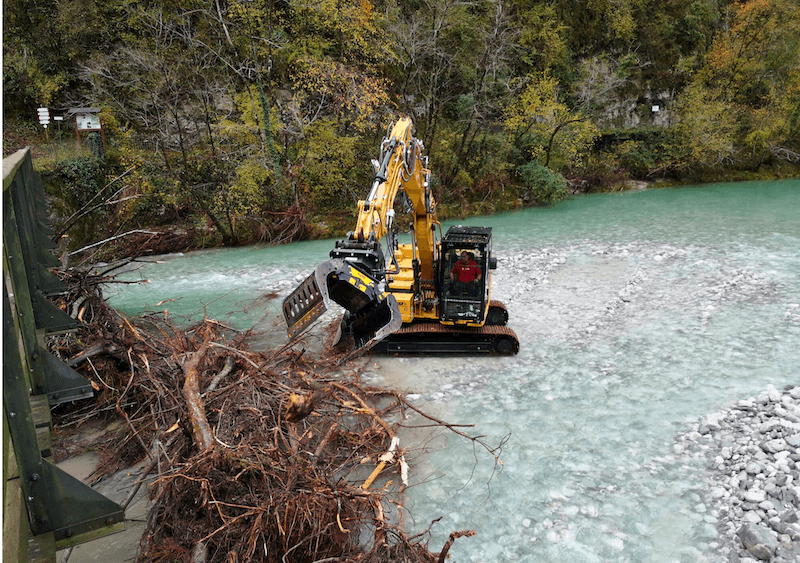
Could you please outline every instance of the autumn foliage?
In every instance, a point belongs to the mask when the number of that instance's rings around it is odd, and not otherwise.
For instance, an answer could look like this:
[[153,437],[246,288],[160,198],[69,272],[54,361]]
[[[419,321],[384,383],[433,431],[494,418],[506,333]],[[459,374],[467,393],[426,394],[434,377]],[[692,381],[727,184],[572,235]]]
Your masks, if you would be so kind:
[[[78,228],[71,232],[70,248],[132,228],[177,223],[194,232],[198,246],[280,241],[341,233],[344,228],[331,218],[352,211],[371,183],[370,159],[376,156],[387,125],[400,114],[411,116],[431,158],[433,186],[444,215],[492,211],[555,201],[570,191],[624,188],[626,180],[691,179],[751,173],[796,174],[800,155],[800,14],[794,0],[612,0],[536,2],[360,1],[354,2],[242,1],[133,3],[116,0],[100,4],[15,0],[4,3],[4,153],[26,144],[43,144],[25,124],[40,105],[59,113],[75,106],[99,106],[106,129],[105,182],[126,174],[120,203],[102,233]],[[555,191],[527,184],[539,165],[568,181],[569,189]],[[53,197],[66,199],[69,179],[60,176],[58,164],[43,160]],[[289,230],[281,223],[292,209],[296,222]],[[95,196],[98,189],[85,186],[84,200]],[[487,194],[480,186],[503,186]]]

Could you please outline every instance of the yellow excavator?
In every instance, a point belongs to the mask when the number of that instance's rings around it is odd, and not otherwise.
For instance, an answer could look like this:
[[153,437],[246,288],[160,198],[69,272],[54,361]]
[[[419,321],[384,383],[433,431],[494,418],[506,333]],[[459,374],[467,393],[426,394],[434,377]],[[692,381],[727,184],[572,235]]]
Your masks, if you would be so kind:
[[[415,137],[412,121],[404,116],[389,127],[380,148],[380,158],[372,161],[374,178],[367,198],[358,202],[357,228],[336,242],[329,259],[323,263],[283,301],[282,307],[290,338],[296,338],[334,303],[345,308],[336,344],[352,347],[349,356],[366,351],[388,353],[476,353],[517,354],[520,342],[513,330],[507,327],[508,314],[504,304],[491,299],[491,278],[498,261],[492,254],[492,235],[490,227],[453,226],[443,235],[437,215],[423,143]],[[399,244],[398,228],[394,225],[396,200],[412,218],[410,225],[411,243]]]

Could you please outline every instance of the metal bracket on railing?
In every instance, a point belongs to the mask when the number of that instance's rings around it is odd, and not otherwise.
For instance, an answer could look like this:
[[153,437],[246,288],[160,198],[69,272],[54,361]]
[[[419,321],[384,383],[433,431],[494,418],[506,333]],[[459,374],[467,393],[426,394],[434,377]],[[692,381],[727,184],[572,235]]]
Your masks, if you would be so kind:
[[[66,287],[59,279],[46,269],[61,264],[48,249],[54,245],[47,235],[47,229],[38,218],[38,210],[44,202],[44,190],[40,177],[33,169],[30,158],[25,158],[18,170],[4,198],[6,204],[11,203],[14,221],[18,235],[15,242],[19,245],[13,253],[14,257],[21,256],[30,294],[37,328],[42,329],[49,334],[75,330],[79,323],[43,297],[65,291]],[[16,268],[22,267],[19,263]]]
[[42,458],[38,444],[23,363],[20,351],[22,340],[18,327],[15,323],[5,283],[3,286],[3,402],[25,500],[30,527],[34,535],[53,531],[57,546],[61,542],[74,542],[76,538],[102,527],[118,525],[124,521],[124,511],[120,506]]

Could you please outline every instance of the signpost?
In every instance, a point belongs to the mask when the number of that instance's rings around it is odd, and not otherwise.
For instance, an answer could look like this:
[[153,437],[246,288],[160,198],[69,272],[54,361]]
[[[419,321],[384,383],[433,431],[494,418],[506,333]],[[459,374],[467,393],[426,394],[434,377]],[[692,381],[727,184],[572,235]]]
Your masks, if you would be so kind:
[[50,123],[50,119],[49,108],[45,107],[37,108],[37,112],[40,124],[44,127],[46,134],[47,139],[49,142],[49,134],[47,131],[48,124]]
[[100,118],[100,108],[71,108],[66,115],[74,115],[76,133],[79,145],[81,144],[81,136],[88,134],[89,138],[93,135],[99,133],[102,144],[95,147],[93,144],[93,151],[97,150],[101,155],[105,148],[105,135]]

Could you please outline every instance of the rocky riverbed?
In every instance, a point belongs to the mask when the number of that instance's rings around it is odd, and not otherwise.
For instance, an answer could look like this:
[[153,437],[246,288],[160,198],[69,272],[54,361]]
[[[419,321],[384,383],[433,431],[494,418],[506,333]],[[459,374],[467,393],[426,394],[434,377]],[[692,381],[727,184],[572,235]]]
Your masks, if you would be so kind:
[[[458,489],[472,474],[472,458],[454,448],[433,459],[447,476],[419,495],[417,515],[444,515],[449,527],[468,520],[478,529],[484,545],[473,549],[465,541],[453,558],[477,563],[554,561],[684,563],[752,563],[760,555],[777,562],[800,561],[794,524],[797,498],[794,452],[791,425],[775,426],[776,437],[760,435],[763,423],[786,412],[800,420],[795,397],[777,390],[744,402],[750,409],[735,406],[770,383],[780,389],[791,383],[800,310],[791,274],[782,269],[782,256],[743,245],[732,250],[709,244],[584,240],[500,254],[493,295],[507,305],[522,346],[518,356],[502,359],[445,360],[425,359],[404,360],[401,365],[418,401],[440,405],[443,419],[475,422],[497,444],[508,431],[502,474],[492,486],[491,501],[510,510],[503,516],[483,507],[481,494]],[[759,444],[778,438],[787,439],[786,453],[763,451]],[[762,476],[740,477],[750,459],[763,463]],[[438,504],[426,499],[439,493]],[[703,416],[724,407],[724,413]]]
[[753,563],[760,561],[786,563],[800,561],[800,386],[788,386],[781,391],[770,385],[756,396],[737,401],[719,412],[703,417],[694,424],[691,431],[678,437],[674,446],[676,453],[688,456],[707,456],[710,461],[706,496],[695,508],[705,522],[718,526],[719,538],[713,545],[730,563]]

